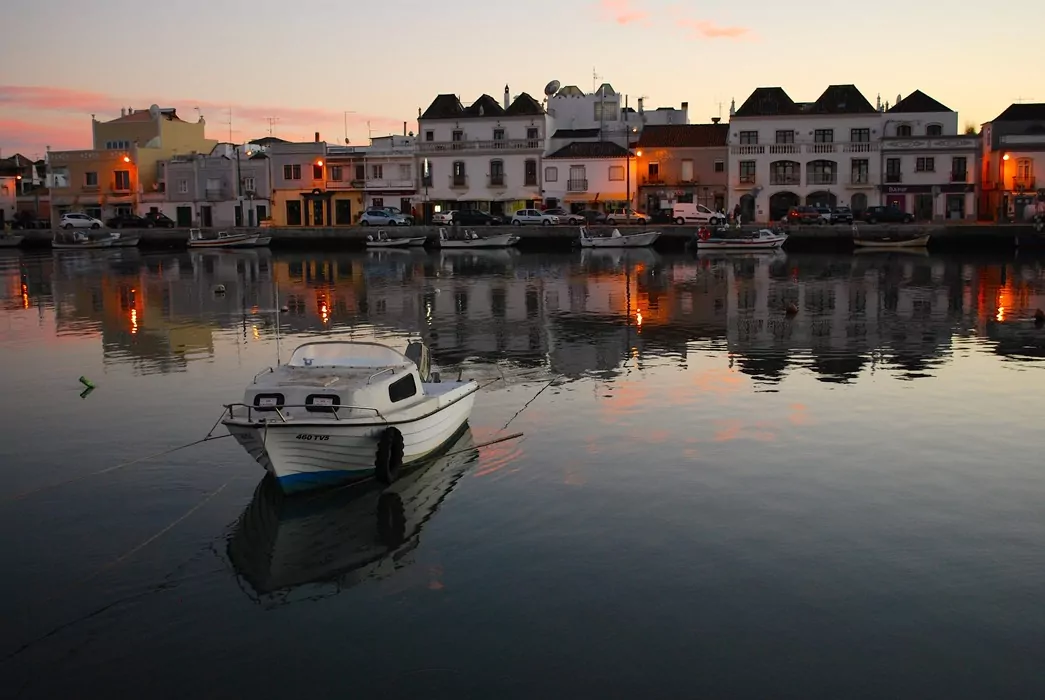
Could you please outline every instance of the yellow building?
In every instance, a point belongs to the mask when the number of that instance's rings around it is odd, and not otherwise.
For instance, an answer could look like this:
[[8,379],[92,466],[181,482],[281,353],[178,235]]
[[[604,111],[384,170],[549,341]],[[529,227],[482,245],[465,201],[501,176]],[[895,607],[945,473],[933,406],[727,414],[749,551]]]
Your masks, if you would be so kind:
[[272,193],[272,224],[276,226],[310,227],[351,226],[363,211],[364,172],[362,156],[354,155],[349,148],[331,146],[317,139],[313,142],[286,142],[272,144],[266,152],[271,167]]
[[64,212],[81,211],[100,218],[106,218],[120,211],[139,212],[151,201],[163,201],[166,183],[163,161],[180,154],[210,153],[218,141],[205,138],[205,120],[201,117],[195,122],[188,122],[181,119],[173,108],[161,108],[155,105],[146,110],[121,109],[121,117],[104,122],[92,119],[93,150],[48,152],[48,182],[52,187],[52,224],[56,225]]

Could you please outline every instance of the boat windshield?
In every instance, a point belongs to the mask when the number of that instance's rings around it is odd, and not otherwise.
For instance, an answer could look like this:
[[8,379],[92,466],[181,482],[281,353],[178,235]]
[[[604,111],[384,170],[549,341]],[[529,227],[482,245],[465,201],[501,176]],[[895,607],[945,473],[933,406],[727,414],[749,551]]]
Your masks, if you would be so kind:
[[295,350],[288,363],[292,367],[308,367],[313,366],[367,368],[383,368],[403,365],[410,362],[403,354],[387,346],[373,343],[329,342],[304,344]]

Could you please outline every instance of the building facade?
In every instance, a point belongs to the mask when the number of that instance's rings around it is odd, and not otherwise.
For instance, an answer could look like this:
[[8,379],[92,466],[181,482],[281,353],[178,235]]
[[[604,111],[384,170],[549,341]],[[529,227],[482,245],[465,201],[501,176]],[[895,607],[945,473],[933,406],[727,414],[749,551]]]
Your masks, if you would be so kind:
[[278,226],[290,226],[321,227],[337,225],[350,225],[352,214],[352,201],[359,199],[342,190],[327,188],[329,167],[326,162],[327,144],[319,140],[318,132],[314,141],[295,143],[291,142],[275,143],[269,146],[266,152],[269,162],[271,182],[272,224]]
[[83,212],[96,218],[102,219],[122,213],[132,213],[136,211],[139,199],[138,169],[133,158],[134,148],[130,150],[103,150],[53,151],[48,154],[48,186],[50,190],[52,226],[56,228],[63,214],[70,211]]
[[221,142],[209,155],[195,154],[175,157],[165,162],[167,188],[164,202],[156,204],[143,203],[147,210],[161,211],[176,221],[179,226],[226,227],[256,226],[262,221],[268,219],[271,211],[271,189],[269,173],[269,160],[264,152],[247,151],[242,147]]
[[373,208],[393,207],[409,214],[413,208],[418,182],[417,163],[415,155],[416,137],[405,134],[401,136],[394,135],[373,138],[369,147],[362,149],[364,172],[364,208]]
[[671,209],[675,203],[697,203],[716,211],[725,210],[729,194],[729,181],[727,165],[729,156],[729,125],[715,121],[710,124],[650,125],[644,126],[635,148],[635,166],[638,185],[637,207],[651,214],[659,209]]
[[534,206],[543,199],[541,172],[541,162],[547,136],[549,119],[542,105],[525,92],[510,101],[510,90],[506,85],[503,104],[485,94],[466,108],[455,94],[440,94],[419,117],[417,152],[421,176],[420,191],[423,209],[435,210],[461,208],[484,210],[496,215],[508,215],[520,209]]
[[978,161],[979,139],[976,135],[959,134],[958,113],[920,91],[915,91],[884,112],[882,120],[880,153],[882,181],[879,185],[884,204],[913,214],[919,220],[963,220],[976,218],[976,188],[979,174]]
[[628,206],[629,195],[635,194],[634,159],[629,158],[628,150],[619,144],[609,141],[597,142],[574,142],[549,155],[544,159],[543,172],[545,203],[549,208],[561,206],[573,212],[578,212],[587,209],[609,209]]
[[729,140],[729,208],[740,205],[743,220],[780,220],[790,207],[799,205],[850,206],[856,213],[879,203],[881,114],[853,85],[832,85],[813,103],[796,103],[781,87],[757,88],[731,117]]
[[982,154],[980,167],[981,187],[981,215],[997,221],[1010,220],[1022,221],[1031,217],[1036,209],[1042,208],[1045,197],[1045,103],[1018,103],[1012,105],[996,118],[982,126]]

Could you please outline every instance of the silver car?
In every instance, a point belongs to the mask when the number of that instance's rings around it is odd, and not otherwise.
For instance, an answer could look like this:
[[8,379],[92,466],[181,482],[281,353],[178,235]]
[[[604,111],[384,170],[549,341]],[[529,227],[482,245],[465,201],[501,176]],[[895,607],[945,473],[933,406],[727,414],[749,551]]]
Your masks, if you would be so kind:
[[81,228],[98,229],[104,225],[102,221],[83,213],[65,213],[61,218],[59,225],[60,228],[65,229]]
[[401,214],[395,214],[385,209],[372,208],[366,210],[362,215],[360,219],[360,225],[365,226],[375,225],[382,226],[408,226],[410,222],[407,217]]

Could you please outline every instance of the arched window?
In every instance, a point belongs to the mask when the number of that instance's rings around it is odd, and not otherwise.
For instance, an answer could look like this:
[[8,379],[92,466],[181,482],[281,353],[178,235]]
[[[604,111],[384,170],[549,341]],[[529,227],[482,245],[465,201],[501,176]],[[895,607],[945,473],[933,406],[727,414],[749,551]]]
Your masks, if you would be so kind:
[[929,124],[926,129],[926,136],[942,136],[942,126],[938,124]]
[[910,137],[912,134],[912,130],[910,125],[902,124],[897,127],[896,132],[897,137]]

